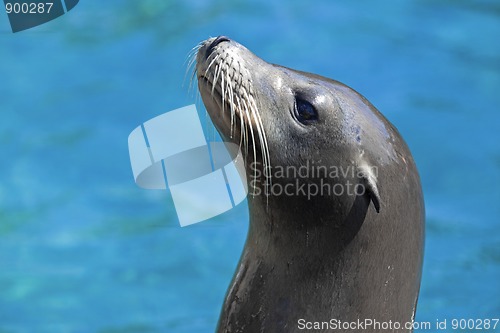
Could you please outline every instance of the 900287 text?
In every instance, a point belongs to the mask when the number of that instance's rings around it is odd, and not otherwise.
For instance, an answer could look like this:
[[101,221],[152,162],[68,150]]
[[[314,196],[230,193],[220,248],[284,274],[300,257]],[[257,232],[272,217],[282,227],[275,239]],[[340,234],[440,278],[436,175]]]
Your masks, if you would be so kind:
[[6,13],[9,14],[13,13],[16,14],[49,14],[53,6],[54,2],[40,3],[34,3],[27,2],[23,3],[6,3],[5,5]]

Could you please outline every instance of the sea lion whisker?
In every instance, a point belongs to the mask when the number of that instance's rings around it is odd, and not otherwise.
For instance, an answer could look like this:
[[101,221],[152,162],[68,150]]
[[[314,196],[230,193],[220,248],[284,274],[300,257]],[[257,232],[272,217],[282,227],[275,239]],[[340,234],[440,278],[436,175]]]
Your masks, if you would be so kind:
[[[245,136],[244,129],[245,127],[244,118],[240,116],[239,118],[240,120],[240,134],[239,149],[241,152],[244,146]],[[238,107],[239,113],[241,116],[241,110],[239,98],[240,97],[236,96],[237,105]]]
[[[264,189],[267,189],[267,185],[270,177],[266,171],[267,169],[268,171],[269,162],[267,153],[268,149],[267,144],[267,140],[265,135],[265,131],[263,127],[261,119],[257,109],[253,108],[253,114],[254,116],[260,143],[261,147],[261,153],[263,168],[263,173],[265,176]],[[266,196],[266,199],[268,199],[268,196]]]
[[230,114],[231,119],[230,130],[230,136],[231,140],[233,138],[234,126],[235,111],[234,104],[233,95],[234,97],[233,88],[233,87],[230,80],[229,73],[229,67],[226,72],[228,85],[229,89],[229,94]]
[[240,97],[238,95],[237,99],[237,103],[240,116],[240,126],[241,130],[240,139],[240,150],[241,148],[241,140],[243,140],[243,143],[245,156],[248,155],[248,141],[247,134],[248,136],[247,130],[247,126],[240,101]]
[[[257,162],[256,145],[255,136],[254,132],[253,127],[251,124],[250,112],[246,101],[243,97],[242,102],[247,119],[249,123],[249,127],[251,136],[252,143],[253,157],[254,164],[255,163]],[[257,170],[258,169],[254,168],[254,180],[257,180]],[[256,188],[254,188],[253,191],[252,195],[255,196],[256,194]]]
[[[194,80],[197,75],[197,70],[195,69],[192,73],[190,79],[189,87],[188,88],[188,92],[193,93],[193,87],[198,84],[198,83],[197,79],[196,81]],[[197,96],[198,96],[198,94],[194,95]],[[193,83],[194,81],[194,85]]]
[[214,63],[220,56],[221,55],[216,55],[211,61],[205,71],[204,76],[207,77],[207,74],[211,67]]
[[216,65],[213,76],[212,86],[211,93],[212,98],[213,96],[214,92],[216,84],[217,84],[218,76],[220,74],[221,70],[221,65],[217,64],[219,65]]
[[260,134],[262,135],[263,141],[263,145],[262,149],[263,155],[264,173],[266,177],[266,181],[265,185],[267,190],[268,187],[272,186],[272,173],[270,172],[268,173],[266,172],[271,165],[269,148],[266,131],[265,131],[260,113],[256,105],[254,98],[252,94],[252,104],[255,110],[255,113],[258,119],[257,126],[261,128]]
[[183,86],[184,86],[186,79],[187,76],[190,71],[192,71],[192,73],[190,77],[188,91],[191,92],[193,88],[193,80],[196,75],[197,71],[195,64],[196,64],[196,56],[199,50],[203,45],[203,42],[200,42],[189,51],[187,55],[186,59],[184,63],[185,64],[187,63],[185,74],[183,80]]
[[221,89],[222,101],[221,114],[223,115],[225,111],[225,99],[224,80],[224,75],[221,75]]

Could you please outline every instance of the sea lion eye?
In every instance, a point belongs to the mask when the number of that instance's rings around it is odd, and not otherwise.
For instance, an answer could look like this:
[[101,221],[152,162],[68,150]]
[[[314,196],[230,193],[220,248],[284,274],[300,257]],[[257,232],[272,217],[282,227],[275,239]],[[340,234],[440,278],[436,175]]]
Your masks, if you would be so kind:
[[297,97],[295,101],[295,107],[294,114],[297,120],[301,123],[306,125],[318,119],[318,115],[316,110],[314,106],[310,103],[307,101]]

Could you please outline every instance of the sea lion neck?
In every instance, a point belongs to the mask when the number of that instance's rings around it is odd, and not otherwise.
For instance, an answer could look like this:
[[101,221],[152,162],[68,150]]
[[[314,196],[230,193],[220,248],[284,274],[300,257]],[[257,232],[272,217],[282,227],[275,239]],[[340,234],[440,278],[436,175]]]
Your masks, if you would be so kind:
[[[321,259],[326,251],[333,256],[350,243],[363,223],[364,215],[358,213],[367,210],[370,201],[363,197],[353,198],[350,209],[347,214],[335,207],[332,200],[331,209],[325,209],[325,202],[332,198],[318,197],[308,201],[301,198],[293,198],[280,196],[276,197],[255,197],[249,194],[248,200],[250,216],[248,237],[247,242],[261,245],[253,247],[260,250],[269,257],[269,252],[273,252],[280,257],[301,258],[305,259],[317,257]],[[317,209],[322,206],[322,210]]]

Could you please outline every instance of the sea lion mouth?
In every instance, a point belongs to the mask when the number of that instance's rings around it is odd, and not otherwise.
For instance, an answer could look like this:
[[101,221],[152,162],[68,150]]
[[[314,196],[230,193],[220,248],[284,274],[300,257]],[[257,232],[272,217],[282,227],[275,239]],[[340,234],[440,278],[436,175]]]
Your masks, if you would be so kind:
[[[226,99],[225,100],[225,105],[223,106],[222,103],[223,99],[222,101],[223,94],[221,90],[221,86],[216,84],[208,77],[204,75],[200,75],[199,77],[198,75],[198,83],[199,85],[203,85],[207,86],[199,89],[201,89],[205,88],[211,90],[211,96],[212,98],[217,104],[221,110],[224,106],[224,109],[230,109],[230,101]],[[239,117],[239,112],[235,115]]]
[[211,38],[195,46],[190,65],[196,64],[193,79],[196,74],[198,88],[208,113],[214,124],[225,140],[238,144],[245,157],[253,155],[253,162],[261,162],[264,167],[269,166],[269,149],[260,111],[257,106],[257,97],[255,93],[251,73],[246,65],[250,52],[242,46],[226,37]]

